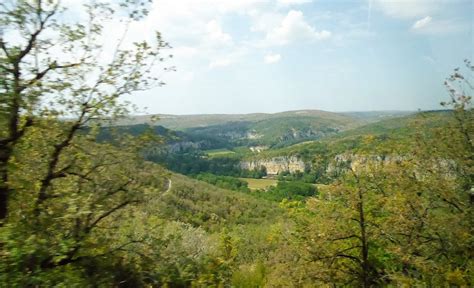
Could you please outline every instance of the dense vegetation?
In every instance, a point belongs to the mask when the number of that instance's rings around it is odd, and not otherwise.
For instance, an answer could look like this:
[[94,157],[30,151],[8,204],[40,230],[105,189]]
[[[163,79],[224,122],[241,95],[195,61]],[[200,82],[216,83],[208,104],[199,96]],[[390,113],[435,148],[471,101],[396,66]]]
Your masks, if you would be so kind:
[[148,152],[145,158],[150,161],[163,165],[170,170],[178,173],[192,176],[204,173],[209,173],[221,176],[243,177],[256,178],[261,178],[266,175],[265,167],[251,170],[242,169],[239,164],[240,162],[239,158],[235,157],[217,157],[209,158],[201,150],[192,150],[184,152],[174,153],[167,151],[159,151],[161,152],[150,154]]
[[[470,94],[473,86],[462,74],[474,72],[474,66],[466,60],[465,70],[458,69],[445,81],[450,98],[443,105],[446,111],[386,120],[365,126],[351,125],[349,116],[318,111],[314,117],[295,119],[294,112],[273,116],[253,114],[252,129],[279,141],[289,145],[299,132],[321,140],[253,154],[231,145],[232,153],[211,157],[199,146],[174,150],[172,145],[187,134],[149,125],[114,127],[103,124],[127,114],[129,106],[119,101],[121,96],[157,85],[150,63],[160,63],[165,58],[160,54],[167,46],[158,33],[155,43],[140,42],[127,49],[119,45],[108,64],[96,60],[104,24],[118,15],[135,20],[146,14],[148,1],[118,1],[92,2],[86,12],[91,20],[87,23],[64,22],[66,16],[56,1],[15,1],[0,5],[2,31],[17,31],[27,42],[14,44],[0,38],[0,280],[1,287],[379,287],[472,287],[474,283],[474,114]],[[247,183],[235,177],[264,177],[264,167],[247,172],[236,165],[242,159],[296,154],[314,165],[307,171],[279,173],[277,186],[261,190],[249,190]],[[322,168],[341,152],[349,155],[338,174],[330,178]],[[218,133],[214,123],[200,135],[191,135],[197,142],[208,141],[206,133]],[[58,44],[65,51],[58,60],[51,58],[50,49]],[[233,121],[248,134],[246,122]],[[194,178],[170,172],[157,163]],[[210,116],[190,117],[206,122]],[[296,124],[302,128],[285,136]]]
[[256,197],[272,201],[276,201],[279,202],[285,199],[288,200],[296,200],[303,201],[308,197],[312,197],[317,195],[317,189],[314,185],[306,183],[299,181],[279,181],[276,186],[272,186],[264,190],[251,191],[250,194]]
[[249,191],[248,185],[246,182],[236,178],[228,176],[220,176],[209,173],[201,173],[196,176],[197,181],[198,180],[203,181],[211,184],[221,188],[238,191],[247,192]]

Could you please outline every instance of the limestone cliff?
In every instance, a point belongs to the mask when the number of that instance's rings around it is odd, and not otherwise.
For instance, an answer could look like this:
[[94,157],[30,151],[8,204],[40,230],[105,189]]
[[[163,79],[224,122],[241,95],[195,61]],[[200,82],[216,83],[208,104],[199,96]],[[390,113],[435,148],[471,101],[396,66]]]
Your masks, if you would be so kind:
[[358,171],[366,169],[370,166],[375,168],[387,164],[395,164],[407,159],[406,157],[398,155],[363,155],[348,153],[336,155],[329,163],[326,169],[327,175],[332,176],[338,176],[340,175],[348,170]]
[[[357,172],[366,170],[370,168],[373,169],[377,169],[384,166],[410,161],[413,159],[408,155],[364,155],[347,153],[336,155],[326,168],[326,175],[332,177],[336,177],[350,170]],[[425,159],[425,165],[429,165],[431,171],[437,171],[449,177],[453,176],[453,171],[455,171],[455,161],[444,159],[432,158],[434,159]],[[424,173],[416,169],[413,172],[418,176],[422,177]]]
[[[317,167],[313,164],[305,162],[301,159],[295,156],[280,156],[267,159],[259,159],[244,161],[240,163],[240,168],[249,170],[258,169],[263,166],[266,168],[268,175],[276,175],[282,172],[289,172],[293,173],[297,171],[306,171],[311,168],[325,171],[326,176],[333,178],[340,176],[350,170],[356,171],[364,171],[365,169],[381,167],[392,164],[399,164],[404,161],[410,161],[411,157],[404,155],[368,155],[348,153],[339,154],[331,158],[324,167]],[[431,169],[436,169],[449,176],[455,168],[454,162],[444,159],[432,159]]]
[[294,156],[287,157],[285,156],[278,157],[274,157],[269,159],[262,159],[246,161],[240,162],[240,168],[249,170],[258,169],[263,166],[265,167],[268,175],[276,175],[282,172],[289,172],[293,173],[297,171],[301,171],[302,173],[305,169],[309,168],[309,164],[306,163]]

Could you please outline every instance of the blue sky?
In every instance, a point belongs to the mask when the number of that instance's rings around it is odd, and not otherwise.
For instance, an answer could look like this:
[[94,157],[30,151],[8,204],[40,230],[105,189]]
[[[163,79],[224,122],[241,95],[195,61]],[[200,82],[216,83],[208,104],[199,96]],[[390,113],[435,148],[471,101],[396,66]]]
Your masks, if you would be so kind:
[[174,48],[170,51],[175,57],[165,64],[176,66],[177,71],[163,74],[166,86],[129,96],[129,100],[141,107],[148,107],[147,112],[177,114],[275,112],[302,109],[317,109],[331,111],[405,110],[440,108],[438,103],[446,98],[443,81],[455,67],[461,66],[465,58],[474,59],[474,1],[440,0],[401,0],[395,1],[373,0],[349,1],[325,0],[155,0],[150,15],[132,33],[146,35],[156,28]]

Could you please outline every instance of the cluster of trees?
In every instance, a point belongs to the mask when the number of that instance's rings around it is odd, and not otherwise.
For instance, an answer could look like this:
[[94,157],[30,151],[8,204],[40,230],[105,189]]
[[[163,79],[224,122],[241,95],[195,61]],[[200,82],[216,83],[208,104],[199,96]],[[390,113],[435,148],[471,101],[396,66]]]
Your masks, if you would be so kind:
[[[280,255],[279,261],[291,261],[293,265],[283,265],[275,270],[289,278],[288,285],[297,281],[302,284],[321,285],[325,283],[366,287],[373,287],[391,285],[445,287],[468,287],[474,284],[474,263],[473,256],[474,234],[473,228],[474,142],[474,118],[470,96],[466,95],[461,88],[473,89],[458,69],[445,83],[451,96],[451,101],[443,104],[453,108],[453,116],[448,125],[431,130],[431,135],[419,135],[410,158],[399,162],[369,165],[364,169],[352,170],[322,192],[320,197],[309,199],[305,205],[295,202],[285,202],[296,224],[296,232],[290,241],[294,244],[292,253],[299,255],[294,261],[286,255]],[[470,74],[474,69],[470,62],[465,61]]]
[[248,183],[237,178],[229,176],[220,176],[209,173],[201,173],[197,175],[194,177],[198,180],[206,182],[221,188],[238,191],[245,192],[249,192]]
[[240,161],[238,158],[228,157],[218,157],[208,158],[201,150],[191,150],[183,153],[175,153],[166,151],[162,151],[155,153],[147,154],[146,159],[162,165],[170,170],[181,174],[193,176],[203,173],[208,173],[221,176],[226,176],[250,178],[254,178],[258,179],[267,175],[266,169],[264,166],[250,170],[240,168]]
[[255,167],[254,169],[250,170],[245,169],[241,169],[240,176],[240,177],[249,178],[261,179],[267,175],[267,171],[265,166],[261,166],[259,167]]
[[277,180],[281,181],[301,181],[307,183],[316,183],[322,177],[316,172],[312,171],[308,171],[302,172],[298,170],[293,173],[291,173],[288,171],[283,172],[278,174]]
[[217,175],[239,176],[241,172],[238,164],[240,160],[226,157],[212,158],[210,159],[205,157],[204,153],[198,150],[193,150],[182,153],[175,153],[164,151],[157,153],[147,155],[146,159],[162,165],[172,171],[186,175],[196,175],[200,173],[211,173]]
[[277,186],[271,186],[264,190],[257,190],[247,192],[251,195],[260,199],[264,199],[270,201],[274,201],[279,202],[284,200],[288,200],[303,201],[309,197],[313,197],[317,195],[318,191],[316,186],[312,184],[299,181],[278,181]]
[[96,142],[98,123],[124,115],[129,111],[129,104],[120,101],[120,96],[161,84],[153,75],[155,64],[167,57],[160,55],[167,46],[158,33],[152,43],[142,42],[125,45],[124,34],[112,53],[103,50],[104,23],[119,18],[125,26],[146,15],[148,1],[92,1],[73,17],[65,10],[60,1],[26,0],[9,0],[0,2],[0,228],[0,284],[8,287],[53,286],[59,283],[74,283],[79,286],[97,285],[123,281],[129,268],[124,259],[128,245],[140,240],[132,235],[114,233],[116,226],[127,207],[146,201],[148,196],[164,189],[164,171],[158,166],[143,161],[137,154],[144,139],[125,139],[115,146]]

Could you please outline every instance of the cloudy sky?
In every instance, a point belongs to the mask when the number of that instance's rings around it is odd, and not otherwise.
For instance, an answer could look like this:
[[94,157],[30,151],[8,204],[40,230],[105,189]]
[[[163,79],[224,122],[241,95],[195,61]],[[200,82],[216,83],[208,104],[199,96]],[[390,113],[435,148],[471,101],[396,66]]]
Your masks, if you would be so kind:
[[134,35],[145,36],[158,29],[173,48],[170,52],[175,57],[166,64],[176,66],[177,71],[164,74],[165,86],[130,96],[130,100],[142,107],[148,107],[147,112],[178,114],[272,112],[302,109],[318,109],[332,111],[405,110],[440,108],[437,104],[446,97],[443,81],[455,67],[462,66],[463,58],[474,59],[474,1],[442,0],[399,0],[395,1],[375,0],[346,1],[336,0],[155,0],[149,16],[135,27]]

